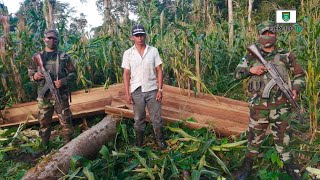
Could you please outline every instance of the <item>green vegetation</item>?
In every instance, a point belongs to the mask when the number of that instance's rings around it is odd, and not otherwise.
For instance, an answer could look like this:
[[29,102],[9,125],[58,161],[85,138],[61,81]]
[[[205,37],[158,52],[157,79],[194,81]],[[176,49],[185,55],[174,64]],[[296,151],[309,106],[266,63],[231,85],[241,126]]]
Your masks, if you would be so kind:
[[[141,148],[134,146],[135,138],[132,120],[125,119],[117,126],[117,135],[115,139],[102,147],[96,159],[92,160],[86,159],[80,156],[73,156],[71,161],[69,173],[64,176],[63,179],[112,179],[116,178],[125,179],[153,179],[188,178],[197,179],[201,178],[216,179],[219,177],[229,177],[230,173],[241,165],[241,161],[244,157],[246,141],[244,136],[239,137],[221,138],[217,138],[211,131],[206,129],[194,130],[183,128],[178,124],[174,124],[165,128],[165,135],[170,148],[164,151],[160,151],[154,141],[151,124],[147,126],[145,146]],[[1,161],[4,168],[0,171],[0,177],[18,179],[31,167],[39,160],[44,157],[35,160],[32,154],[41,148],[39,142],[36,130],[28,129],[22,131],[21,128],[2,130],[0,135],[7,138],[2,138],[0,143],[1,149]],[[266,179],[288,178],[288,175],[281,169],[283,165],[276,151],[272,145],[272,140],[268,137],[263,143],[261,158],[258,159],[254,168],[255,173],[252,178],[257,176],[261,179]],[[307,143],[303,143],[301,139],[295,137],[292,146],[294,155],[301,158],[295,159],[295,162],[305,166],[314,166],[319,164],[319,148]],[[62,138],[58,135],[54,137],[51,146],[54,151],[63,145]],[[301,150],[302,143],[303,145],[306,150]],[[304,173],[304,178],[308,177],[307,173]]]
[[[248,1],[233,0],[234,37],[230,45],[227,2],[222,0],[178,0],[174,1],[168,0],[159,1],[153,0],[128,1],[98,0],[97,4],[104,15],[104,23],[93,31],[93,35],[84,32],[84,28],[87,22],[84,16],[73,17],[71,6],[57,1],[25,0],[16,16],[9,16],[5,6],[1,6],[0,45],[0,109],[11,106],[16,103],[32,101],[36,98],[35,86],[29,80],[27,73],[28,64],[33,54],[43,49],[42,36],[48,24],[48,3],[52,3],[54,8],[55,26],[60,32],[60,49],[69,53],[77,66],[77,82],[72,86],[72,90],[85,89],[97,86],[107,86],[122,81],[121,59],[123,51],[133,45],[129,38],[131,26],[137,22],[128,19],[130,10],[139,16],[139,22],[145,26],[148,32],[148,44],[157,47],[164,62],[164,78],[166,84],[187,88],[196,91],[196,83],[201,82],[202,92],[208,91],[213,94],[246,101],[245,90],[245,81],[234,81],[233,72],[237,64],[246,53],[245,47],[256,40],[255,25],[263,20],[274,19],[275,9],[291,9],[295,7],[298,11],[298,22],[303,29],[299,31],[279,32],[278,45],[294,51],[307,74],[306,88],[300,96],[300,103],[309,122],[304,127],[293,121],[296,134],[292,147],[297,162],[305,167],[310,166],[319,168],[320,157],[319,152],[319,104],[320,82],[319,48],[320,32],[320,0],[288,1],[266,1],[254,0],[250,23],[248,20]],[[244,153],[241,145],[231,148],[221,147],[222,145],[241,141],[246,137],[219,139],[205,129],[197,131],[184,129],[191,137],[185,137],[180,133],[166,127],[166,135],[172,149],[165,152],[158,152],[151,144],[141,149],[133,147],[133,141],[131,121],[123,122],[118,131],[117,144],[110,142],[103,147],[96,160],[87,160],[82,157],[73,157],[72,166],[66,179],[90,177],[103,178],[127,177],[165,179],[181,177],[188,173],[193,179],[206,176],[215,179],[220,176],[227,177],[229,173],[239,166]],[[35,163],[25,163],[22,158],[31,154],[41,148],[37,136],[26,137],[21,128],[0,129],[0,163],[1,167],[0,176],[9,179],[19,179],[28,168]],[[264,154],[255,167],[255,175],[262,179],[288,178],[281,170],[281,163],[274,149],[269,147],[271,140],[267,139],[264,143]],[[196,44],[200,49],[200,79],[196,79]],[[62,143],[58,136],[53,142],[53,148],[57,149]],[[22,154],[13,160],[12,154]],[[298,131],[305,133],[299,135]]]

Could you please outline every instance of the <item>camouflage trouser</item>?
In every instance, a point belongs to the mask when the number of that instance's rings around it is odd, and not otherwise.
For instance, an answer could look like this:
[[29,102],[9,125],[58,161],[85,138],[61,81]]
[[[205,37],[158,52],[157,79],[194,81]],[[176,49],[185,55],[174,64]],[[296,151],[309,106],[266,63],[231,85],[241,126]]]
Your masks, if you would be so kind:
[[275,106],[266,108],[259,106],[254,106],[250,107],[250,119],[248,131],[248,152],[247,156],[250,157],[255,158],[259,152],[261,144],[265,137],[266,131],[270,124],[270,130],[274,140],[275,146],[277,151],[280,155],[282,161],[286,161],[290,159],[290,155],[289,151],[288,146],[290,139],[288,132],[289,127],[290,127],[289,123],[290,117],[290,106],[287,104],[281,104]]
[[[44,144],[47,145],[49,142],[50,137],[51,133],[51,127],[52,117],[55,110],[54,101],[49,99],[43,99],[39,98],[37,99],[38,103],[38,106],[39,110],[38,119],[40,123],[40,128],[39,132],[40,136],[41,137]],[[69,108],[69,104],[68,100],[66,100],[61,102],[64,110],[62,114],[58,114],[60,125],[62,126],[63,134],[65,140],[65,144],[71,140],[72,128],[71,120],[72,114]]]

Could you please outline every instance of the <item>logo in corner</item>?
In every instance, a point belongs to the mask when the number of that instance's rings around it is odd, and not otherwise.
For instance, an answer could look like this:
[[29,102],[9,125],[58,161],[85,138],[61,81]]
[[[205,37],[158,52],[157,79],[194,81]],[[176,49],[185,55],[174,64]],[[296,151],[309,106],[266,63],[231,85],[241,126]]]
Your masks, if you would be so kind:
[[296,10],[276,10],[276,23],[289,24],[294,24],[296,23],[297,15]]
[[282,12],[282,20],[285,20],[283,21],[288,22],[290,19],[290,12]]

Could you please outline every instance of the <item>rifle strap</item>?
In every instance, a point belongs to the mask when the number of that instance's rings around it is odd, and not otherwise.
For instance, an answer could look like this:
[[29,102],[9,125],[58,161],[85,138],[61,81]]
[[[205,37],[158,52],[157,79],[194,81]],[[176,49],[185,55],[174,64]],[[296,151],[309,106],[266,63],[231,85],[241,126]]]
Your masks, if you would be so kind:
[[60,64],[59,66],[60,57],[59,52],[57,52],[56,65],[56,79],[57,81],[59,79],[58,75],[60,71],[59,72]]

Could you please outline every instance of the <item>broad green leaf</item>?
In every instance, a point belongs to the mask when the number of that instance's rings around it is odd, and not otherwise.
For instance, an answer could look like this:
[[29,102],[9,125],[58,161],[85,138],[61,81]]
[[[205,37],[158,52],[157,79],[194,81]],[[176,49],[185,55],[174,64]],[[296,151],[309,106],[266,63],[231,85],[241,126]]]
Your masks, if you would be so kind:
[[232,180],[233,178],[233,177],[227,167],[221,159],[217,156],[216,155],[213,151],[209,149],[210,154],[211,154],[218,163],[225,173],[227,173],[231,178]]
[[221,175],[219,175],[219,174],[214,171],[210,170],[206,170],[204,169],[202,170],[201,170],[200,174],[204,174],[209,175],[207,176],[214,178],[212,177],[216,178]]
[[94,173],[89,169],[91,169],[90,166],[87,166],[83,168],[83,172],[87,178],[89,180],[95,180]]
[[112,156],[115,156],[119,158],[120,157],[125,157],[128,155],[125,153],[114,151],[112,151]]
[[190,135],[184,131],[180,128],[176,128],[168,126],[169,130],[171,131],[179,134],[186,138],[189,138],[196,139],[196,138]]
[[74,154],[71,158],[70,163],[70,167],[73,172],[76,168],[77,163],[80,161],[86,160],[81,156],[75,155]]
[[271,156],[271,160],[273,164],[274,163],[278,160],[278,154],[274,152]]
[[128,144],[129,138],[128,140],[127,126],[125,124],[121,124],[121,128],[122,132],[123,135],[126,143]]
[[201,156],[199,155],[205,154],[205,153],[211,145],[213,141],[213,139],[212,139],[208,141],[207,141],[204,146],[201,147],[198,152],[196,156]]
[[166,156],[163,162],[163,166],[162,164],[161,170],[159,174],[159,176],[160,180],[164,180],[164,174],[167,160],[167,158]]
[[224,148],[231,148],[235,147],[240,146],[247,142],[249,140],[243,140],[241,141],[240,141],[232,143],[222,144],[221,147]]
[[103,157],[104,159],[109,160],[109,157],[110,153],[108,149],[104,144],[99,152]]
[[205,155],[203,155],[200,160],[199,163],[198,169],[200,172],[203,168],[205,163]]
[[146,153],[149,155],[147,156],[153,159],[160,159],[158,156],[149,149],[147,151],[146,149]]
[[200,171],[196,170],[193,170],[191,176],[191,180],[199,180],[200,178],[201,173],[200,175]]
[[144,166],[147,171],[147,173],[150,179],[154,180],[155,178],[153,174],[152,173],[152,169],[147,166],[146,161],[145,159],[140,156],[137,152],[133,152],[134,154],[138,159],[140,163]]
[[68,175],[69,179],[69,180],[73,180],[71,179],[75,178],[82,168],[80,167],[79,167],[73,171],[72,170],[72,174]]
[[169,156],[170,163],[171,161],[171,167],[170,165],[171,170],[171,174],[170,178],[177,177],[179,175],[179,171],[175,164],[173,159],[170,157]]

